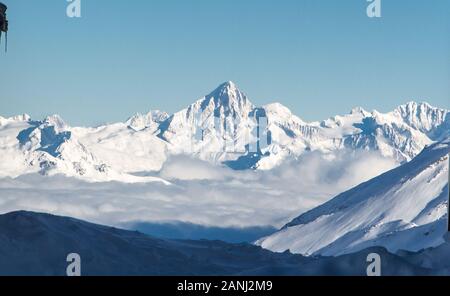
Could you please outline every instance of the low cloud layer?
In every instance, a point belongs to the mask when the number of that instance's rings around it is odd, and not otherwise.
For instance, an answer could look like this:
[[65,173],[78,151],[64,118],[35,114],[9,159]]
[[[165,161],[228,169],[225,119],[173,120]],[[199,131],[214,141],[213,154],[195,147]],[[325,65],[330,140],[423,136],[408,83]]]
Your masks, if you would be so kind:
[[133,222],[169,222],[173,221],[219,227],[234,227],[271,226],[280,227],[303,212],[321,204],[341,192],[397,166],[394,161],[382,157],[374,152],[341,151],[331,155],[326,155],[316,152],[307,153],[300,158],[270,171],[233,171],[226,167],[217,167],[201,161],[180,156],[167,160],[159,175],[175,185],[169,186],[157,183],[127,184],[113,182],[107,183],[87,183],[76,179],[60,176],[46,177],[38,175],[28,175],[13,179],[8,178],[0,179],[0,212],[4,213],[16,210],[28,210],[70,216],[99,223],[118,226]]

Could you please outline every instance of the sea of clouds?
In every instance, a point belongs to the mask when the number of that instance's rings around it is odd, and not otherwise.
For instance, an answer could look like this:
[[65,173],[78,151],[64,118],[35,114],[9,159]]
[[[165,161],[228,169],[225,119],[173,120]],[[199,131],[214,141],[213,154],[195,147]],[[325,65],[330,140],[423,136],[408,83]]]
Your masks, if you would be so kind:
[[224,166],[217,166],[185,156],[178,156],[170,158],[156,175],[170,181],[173,185],[165,185],[159,182],[130,184],[116,182],[100,183],[92,183],[73,178],[58,176],[25,175],[15,179],[9,178],[0,179],[0,214],[18,210],[43,212],[72,217],[103,224],[117,226],[133,223],[164,223],[171,222],[188,223],[210,227],[244,227],[267,226],[280,227],[298,215],[323,203],[338,194],[397,166],[396,162],[375,152],[361,151],[340,151],[333,154],[323,154],[319,152],[309,152],[295,160],[269,171],[234,171]]

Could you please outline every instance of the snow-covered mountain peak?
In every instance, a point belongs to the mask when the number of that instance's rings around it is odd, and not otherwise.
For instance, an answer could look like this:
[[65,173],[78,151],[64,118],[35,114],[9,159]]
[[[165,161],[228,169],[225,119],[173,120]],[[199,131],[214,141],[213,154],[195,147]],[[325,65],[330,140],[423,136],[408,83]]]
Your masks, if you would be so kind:
[[21,114],[23,115],[18,115],[11,117],[7,118],[0,116],[0,126],[5,125],[11,122],[27,122],[31,120],[31,117],[27,114]]
[[418,120],[423,119],[421,120],[426,119],[427,116],[431,115],[435,115],[436,111],[444,111],[446,110],[436,108],[432,106],[426,102],[420,102],[420,103],[412,101],[405,104],[398,106],[394,111],[395,114],[399,115],[403,118],[408,120],[412,122],[414,118],[415,119]]
[[229,81],[222,84],[212,92],[201,100],[200,99],[202,111],[209,108],[216,110],[216,115],[218,110],[223,109],[223,111],[226,115],[237,112],[240,113],[244,112],[248,112],[254,107],[248,98],[233,82]]
[[274,113],[283,114],[287,116],[291,116],[292,114],[291,110],[289,108],[278,102],[274,102],[276,103],[271,103],[263,106],[263,109],[267,110],[265,111],[267,112]]
[[436,132],[440,133],[443,125],[450,126],[450,116],[449,110],[438,108],[436,108],[425,102],[420,103],[412,102],[408,103],[400,106],[394,110],[391,114],[402,119],[405,123],[414,128],[426,134],[433,139],[440,135],[436,135]]
[[370,115],[370,112],[366,111],[364,108],[360,107],[356,107],[354,108],[350,111],[350,115],[361,115],[365,117]]
[[150,113],[154,122],[160,123],[164,121],[170,117],[170,115],[166,112],[158,110],[153,110],[149,112],[149,115]]
[[[309,151],[318,151],[329,153],[339,150],[346,149],[379,151],[384,157],[390,157],[401,163],[411,160],[427,145],[450,136],[450,116],[448,110],[435,108],[426,103],[418,103],[412,102],[401,106],[389,113],[369,112],[360,107],[353,109],[350,114],[338,115],[321,122],[305,123],[285,106],[279,103],[274,103],[259,107],[252,104],[246,95],[233,82],[229,81],[220,85],[212,92],[172,115],[159,111],[151,111],[146,114],[136,114],[124,122],[92,128],[70,127],[57,115],[50,116],[42,121],[32,121],[28,115],[6,118],[0,117],[0,127],[8,137],[7,145],[19,153],[36,151],[55,156],[67,154],[68,148],[62,150],[61,145],[66,146],[82,144],[101,164],[105,163],[122,172],[129,173],[159,170],[169,155],[185,154],[218,164],[227,164],[234,168],[245,169],[251,168],[264,169],[271,169],[292,158],[296,158]],[[83,151],[82,147],[77,147],[73,150]],[[123,157],[134,160],[124,162]]]
[[25,113],[23,114],[14,116],[10,118],[10,120],[15,121],[29,121],[31,120],[31,116]]
[[306,125],[306,123],[298,117],[292,113],[292,111],[287,107],[280,103],[276,102],[276,103],[267,104],[262,107],[265,111],[266,115],[270,120],[272,122],[277,122],[279,123],[281,122],[294,121],[292,122],[298,125]]
[[430,104],[426,102],[422,102],[410,101],[405,104],[401,105],[395,109],[402,111],[402,110],[408,112],[416,112],[414,111],[419,110],[436,109],[430,105]]
[[227,82],[222,84],[209,94],[182,110],[174,114],[165,121],[160,124],[158,137],[169,143],[169,148],[173,154],[183,153],[188,154],[194,154],[204,160],[210,160],[213,162],[218,163],[239,157],[233,152],[240,151],[245,151],[246,147],[249,143],[251,136],[252,122],[250,119],[250,114],[255,108],[246,95],[232,82]]
[[43,126],[47,127],[51,126],[54,127],[55,131],[58,133],[60,132],[68,129],[68,125],[65,122],[59,115],[55,114],[54,115],[48,116],[44,119],[43,124]]
[[228,81],[223,83],[217,88],[225,88],[238,90],[238,86],[232,81]]
[[233,82],[232,81],[228,81],[219,85],[211,94],[218,92],[223,93],[239,93],[241,92],[237,85]]
[[135,130],[138,131],[148,128],[155,127],[155,128],[164,121],[168,119],[170,117],[168,113],[160,111],[161,110],[153,110],[145,114],[137,113],[131,117],[126,121],[126,125]]
[[[342,116],[338,115],[321,122],[306,123],[296,116],[286,107],[279,103],[270,104],[260,107],[253,105],[245,94],[232,82],[225,82],[208,95],[197,101],[160,124],[158,136],[170,144],[170,152],[200,155],[202,159],[218,163],[225,161],[229,164],[230,159],[234,161],[237,155],[232,153],[222,153],[225,142],[234,143],[239,152],[244,147],[262,146],[257,141],[268,139],[262,144],[268,149],[262,149],[258,160],[253,159],[250,163],[257,161],[252,167],[270,169],[292,156],[299,156],[305,151],[320,151],[329,152],[341,149],[355,149],[379,151],[386,157],[391,157],[400,162],[409,161],[421,151],[424,147],[449,135],[450,119],[446,110],[432,107],[425,103],[409,103],[389,113],[383,113],[376,111],[369,112],[361,107],[354,108],[350,113]],[[411,117],[414,112],[407,110],[423,110],[419,116]],[[237,159],[244,163],[249,159],[245,156]],[[259,140],[252,135],[259,129]]]

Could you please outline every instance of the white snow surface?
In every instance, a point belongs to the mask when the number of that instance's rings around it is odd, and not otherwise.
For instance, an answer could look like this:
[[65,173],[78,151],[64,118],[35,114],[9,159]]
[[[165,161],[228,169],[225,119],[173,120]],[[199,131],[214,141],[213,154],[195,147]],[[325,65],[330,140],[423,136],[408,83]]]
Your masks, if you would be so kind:
[[[42,121],[32,121],[28,115],[17,117],[2,120],[0,127],[0,177],[11,177],[15,178],[22,175],[33,173],[39,173],[47,176],[60,174],[70,177],[76,177],[91,182],[119,181],[128,183],[143,182],[161,182],[165,184],[170,183],[158,177],[140,177],[127,173],[127,163],[134,162],[133,169],[141,165],[143,169],[160,165],[151,158],[145,158],[146,163],[142,162],[139,156],[149,150],[148,146],[153,146],[154,157],[164,157],[164,144],[159,152],[157,144],[161,141],[153,137],[142,139],[138,136],[131,138],[134,132],[123,124],[117,124],[93,129],[77,128],[71,128],[57,115],[50,116]],[[134,152],[133,148],[140,150]]]
[[[231,81],[221,85],[213,92],[173,115],[160,111],[151,111],[146,114],[136,114],[123,123],[115,123],[93,128],[70,127],[57,115],[50,116],[42,121],[34,121],[27,115],[6,118],[0,117],[0,177],[15,177],[32,172],[44,174],[61,174],[78,177],[91,181],[105,181],[112,180],[130,182],[165,181],[143,177],[152,172],[158,172],[169,157],[182,154],[220,165],[227,163],[231,168],[270,170],[286,162],[297,159],[306,152],[313,151],[328,153],[346,149],[375,151],[400,163],[407,162],[417,155],[425,146],[448,137],[450,126],[450,116],[448,110],[433,107],[426,103],[409,103],[385,114],[376,111],[368,112],[359,107],[352,110],[350,114],[331,118],[322,122],[306,123],[279,102],[261,107],[254,106],[246,95]],[[267,125],[263,124],[262,118],[267,118]],[[260,125],[259,137],[257,125],[258,121]],[[195,123],[202,127],[195,129]]]
[[383,246],[393,253],[400,250],[417,251],[425,248],[434,247],[444,243],[444,236],[447,232],[448,186],[450,139],[442,142],[431,145],[410,162],[377,177],[337,196],[328,202],[302,215],[295,219],[278,232],[266,238],[259,240],[257,244],[267,249],[278,252],[289,250],[294,253],[309,255],[319,255],[334,256],[356,252],[371,246]]
[[[172,115],[159,111],[137,114],[122,122],[95,127],[72,127],[56,114],[38,121],[25,114],[9,118],[0,117],[0,213],[18,210],[29,210],[69,216],[110,225],[139,221],[144,222],[174,221],[221,227],[282,226],[301,214],[322,204],[334,196],[364,182],[369,181],[295,220],[280,232],[258,242],[264,247],[277,251],[289,250],[300,253],[333,255],[350,252],[372,245],[383,245],[393,250],[404,248],[414,249],[440,244],[446,205],[444,199],[446,166],[443,152],[449,144],[444,140],[449,137],[450,117],[448,110],[414,102],[403,105],[388,113],[370,112],[358,107],[346,115],[334,117],[321,122],[306,123],[279,102],[258,107],[232,82],[226,82],[188,107]],[[404,165],[386,176],[369,180],[400,165]],[[257,122],[261,123],[265,117],[268,123],[257,132]],[[200,123],[202,130],[194,129],[194,122]],[[426,146],[433,147],[420,154]],[[257,151],[248,151],[250,146]]]

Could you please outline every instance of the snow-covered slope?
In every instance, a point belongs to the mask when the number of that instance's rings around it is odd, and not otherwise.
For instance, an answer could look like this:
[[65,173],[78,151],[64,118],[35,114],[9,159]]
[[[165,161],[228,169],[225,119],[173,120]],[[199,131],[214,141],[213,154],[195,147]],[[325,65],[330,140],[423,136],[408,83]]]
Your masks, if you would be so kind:
[[87,149],[100,158],[112,168],[118,172],[127,173],[134,173],[160,170],[167,157],[167,144],[155,135],[156,131],[152,128],[145,128],[141,130],[136,130],[128,125],[123,123],[117,123],[94,128],[71,128],[72,133]]
[[410,102],[410,103],[400,106],[390,114],[397,118],[401,118],[405,123],[427,135],[431,140],[443,140],[447,136],[450,129],[450,116],[448,110],[439,109],[431,106],[426,103],[418,104],[414,102]]
[[62,173],[71,176],[85,177],[94,180],[116,180],[141,181],[146,179],[136,177],[159,171],[169,156],[184,154],[221,165],[225,164],[234,169],[253,169],[269,170],[302,155],[306,151],[318,151],[329,153],[343,149],[376,151],[401,163],[411,160],[427,145],[449,136],[450,118],[448,110],[435,108],[425,103],[408,103],[389,113],[369,112],[357,107],[350,114],[334,117],[322,122],[306,123],[296,116],[286,107],[278,103],[257,107],[250,100],[233,82],[226,82],[209,94],[186,108],[170,116],[166,112],[152,111],[146,114],[136,114],[125,122],[106,125],[94,128],[70,127],[58,116],[51,116],[42,121],[33,121],[26,115],[9,118],[0,117],[0,151],[2,151],[0,176],[15,176],[32,172],[39,172],[43,174]]
[[376,111],[369,112],[357,107],[348,115],[331,118],[322,122],[306,123],[296,116],[286,107],[278,103],[257,107],[252,104],[244,93],[231,81],[223,84],[211,93],[185,109],[175,114],[161,124],[159,136],[170,144],[171,153],[184,153],[197,156],[202,159],[217,163],[224,162],[233,168],[242,169],[248,168],[271,169],[289,159],[298,157],[306,151],[315,151],[330,152],[342,149],[359,149],[377,151],[384,156],[393,158],[399,162],[405,162],[411,160],[427,145],[446,136],[450,122],[449,110],[435,108],[426,103],[419,104],[412,102],[401,106],[392,112],[384,114]]
[[126,121],[127,126],[131,128],[136,131],[147,129],[154,131],[159,128],[159,124],[160,124],[164,121],[169,118],[169,114],[158,110],[154,110],[147,113],[148,114],[143,114],[137,113],[131,117]]
[[410,162],[343,193],[326,203],[298,217],[278,232],[257,242],[260,246],[275,251],[282,252],[288,249],[292,252],[308,255],[316,254],[325,255],[338,255],[355,252],[371,246],[383,246],[393,252],[400,250],[418,251],[425,248],[438,246],[444,242],[443,238],[447,230],[448,185],[450,138],[428,147]]
[[380,151],[383,156],[392,157],[401,162],[409,161],[415,156],[427,145],[432,143],[432,140],[424,133],[407,124],[403,119],[393,113],[384,114],[374,111],[370,113],[360,108],[352,110],[349,115],[343,116],[337,116],[322,122],[317,129],[317,133],[309,138],[312,147],[316,149],[321,149],[330,150],[344,148],[371,150]]
[[24,115],[19,118],[6,118],[0,117],[0,177],[4,177],[8,176],[15,177],[21,174],[30,173],[36,170],[27,164],[24,157],[24,153],[20,149],[20,144],[17,138],[22,131],[30,128],[30,119],[28,115]]
[[250,114],[254,107],[245,94],[238,89],[235,84],[230,81],[221,85],[210,94],[197,101],[189,107],[178,112],[173,115],[167,120],[161,124],[159,137],[170,143],[170,148],[172,153],[177,154],[181,153],[185,154],[196,155],[201,159],[219,163],[231,159],[236,159],[236,154],[246,152],[245,146],[252,141],[250,131],[252,122],[249,119]]
[[[114,155],[101,151],[102,143],[98,142],[94,146],[95,154],[83,143],[92,144],[79,134],[86,136],[87,132],[81,133],[82,128],[69,128],[58,115],[49,116],[44,121],[32,121],[28,115],[3,120],[0,129],[0,177],[16,177],[20,175],[31,173],[39,173],[43,175],[49,175],[62,174],[68,176],[82,178],[89,181],[108,181],[141,182],[159,181],[168,184],[170,184],[162,179],[151,177],[137,177],[126,173],[126,169],[121,171],[120,167],[112,168],[113,161],[106,162],[98,157],[108,160],[114,159]],[[127,162],[123,158],[116,161],[123,164]],[[117,149],[119,142],[115,141],[114,145]]]

